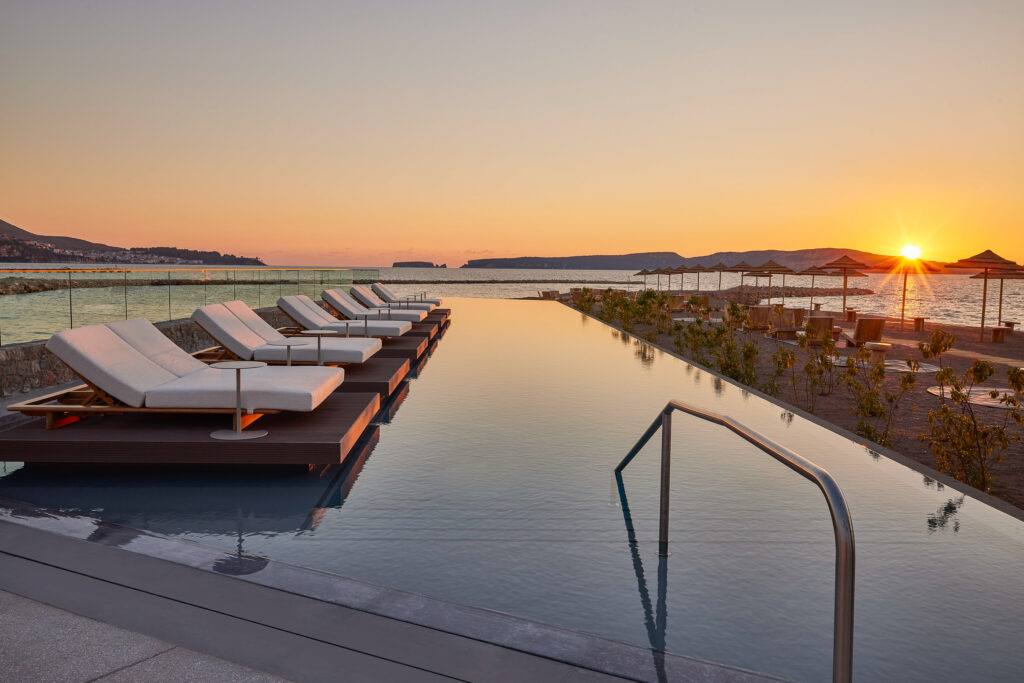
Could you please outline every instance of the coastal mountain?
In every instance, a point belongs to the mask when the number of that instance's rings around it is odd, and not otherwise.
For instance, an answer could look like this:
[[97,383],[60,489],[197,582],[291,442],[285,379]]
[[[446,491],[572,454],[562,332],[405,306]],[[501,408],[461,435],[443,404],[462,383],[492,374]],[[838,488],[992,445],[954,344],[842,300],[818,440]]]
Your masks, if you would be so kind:
[[700,265],[710,266],[720,262],[730,266],[742,261],[755,266],[770,260],[797,270],[823,265],[845,254],[870,266],[892,257],[853,249],[831,248],[815,248],[795,250],[761,250],[718,252],[701,256],[684,257],[674,252],[647,252],[618,255],[601,255],[558,257],[530,257],[473,259],[461,268],[555,269],[620,270],[635,270],[685,266],[692,267]]
[[108,263],[222,265],[266,265],[258,258],[237,256],[213,251],[204,251],[167,247],[141,247],[125,248],[96,243],[74,237],[37,235],[0,219],[0,262],[43,263]]

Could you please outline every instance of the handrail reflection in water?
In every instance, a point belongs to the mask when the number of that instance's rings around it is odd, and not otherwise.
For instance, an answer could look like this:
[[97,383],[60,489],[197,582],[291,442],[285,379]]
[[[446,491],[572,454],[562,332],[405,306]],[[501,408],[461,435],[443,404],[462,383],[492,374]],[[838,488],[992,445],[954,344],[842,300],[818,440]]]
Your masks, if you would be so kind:
[[671,399],[615,469],[616,478],[621,482],[621,473],[660,428],[662,432],[659,521],[659,555],[665,558],[668,554],[669,491],[671,459],[671,415],[676,410],[725,427],[764,452],[816,484],[826,498],[832,520],[836,547],[833,661],[833,681],[847,683],[852,680],[855,550],[852,520],[844,497],[833,477],[823,468],[795,453],[773,442],[731,418],[690,406]]

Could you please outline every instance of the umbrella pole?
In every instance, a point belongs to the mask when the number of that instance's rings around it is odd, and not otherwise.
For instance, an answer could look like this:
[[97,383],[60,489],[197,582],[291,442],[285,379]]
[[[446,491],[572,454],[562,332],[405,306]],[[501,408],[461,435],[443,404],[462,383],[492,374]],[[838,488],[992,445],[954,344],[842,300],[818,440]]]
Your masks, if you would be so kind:
[[700,289],[700,273],[698,270],[697,275],[697,281],[696,290],[699,295]]
[[722,271],[719,271],[718,287],[718,291],[721,292],[722,284]]
[[784,307],[785,303],[785,295],[786,297],[785,291],[786,283],[785,279],[786,275],[784,272],[782,275],[782,304]]
[[814,296],[815,277],[816,276],[812,275],[811,291],[810,300],[810,305],[809,310],[813,312]]
[[843,272],[844,279],[843,282],[843,295],[841,315],[841,319],[844,319],[846,315],[847,291],[848,271],[844,269]]
[[981,320],[980,341],[984,343],[984,331],[986,311],[987,293],[988,270],[987,267],[984,271],[983,286],[983,296]]
[[772,295],[771,297],[772,287],[772,275],[770,272],[768,276],[769,277],[768,290],[767,295],[768,293],[767,304],[771,307],[771,301]]
[[905,317],[906,289],[907,291],[907,272],[904,266],[903,273],[903,284],[902,295],[901,318],[901,329],[903,328]]
[[998,313],[998,325],[1002,327],[1002,314],[1003,292],[1003,285],[1006,278],[1000,278],[999,302]]

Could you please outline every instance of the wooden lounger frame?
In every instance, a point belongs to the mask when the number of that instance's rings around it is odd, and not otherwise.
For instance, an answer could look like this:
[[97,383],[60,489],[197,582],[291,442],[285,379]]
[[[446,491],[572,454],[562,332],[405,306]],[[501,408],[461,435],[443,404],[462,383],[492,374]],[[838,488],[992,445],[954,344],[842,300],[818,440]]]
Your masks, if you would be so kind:
[[235,423],[236,408],[155,408],[128,406],[82,377],[73,367],[64,363],[81,380],[83,384],[10,405],[7,409],[27,415],[44,417],[46,429],[56,429],[73,423],[84,417],[95,417],[117,414],[231,414],[234,429],[242,429],[266,414],[275,414],[282,411],[274,409],[258,409],[251,413],[242,413],[240,426]]

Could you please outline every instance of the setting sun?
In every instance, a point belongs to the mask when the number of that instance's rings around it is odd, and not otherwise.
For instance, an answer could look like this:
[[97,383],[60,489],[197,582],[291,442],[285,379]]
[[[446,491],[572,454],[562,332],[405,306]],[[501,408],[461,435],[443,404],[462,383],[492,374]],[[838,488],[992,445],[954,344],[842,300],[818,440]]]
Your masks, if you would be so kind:
[[918,259],[921,255],[921,250],[919,247],[912,245],[905,245],[902,250],[901,253],[905,258],[915,260],[913,259]]

